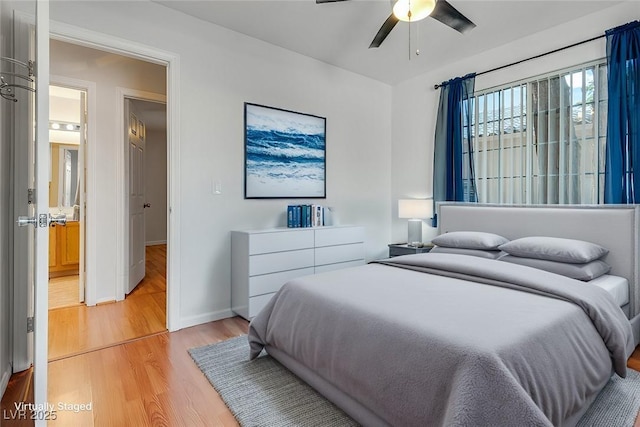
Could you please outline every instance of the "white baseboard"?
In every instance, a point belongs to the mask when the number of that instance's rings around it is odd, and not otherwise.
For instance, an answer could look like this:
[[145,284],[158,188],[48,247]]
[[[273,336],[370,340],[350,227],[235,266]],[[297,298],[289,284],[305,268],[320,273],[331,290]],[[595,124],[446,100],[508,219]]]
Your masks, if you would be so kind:
[[7,364],[0,378],[0,398],[3,396],[11,376],[12,372],[11,364]]
[[[94,305],[97,305],[109,303],[114,303],[119,301],[116,298],[112,297],[106,297],[104,298],[98,299]],[[87,306],[89,306],[88,303]]]
[[145,245],[148,246],[160,245],[167,244],[167,240],[160,240],[156,241],[151,241],[145,242]]
[[172,332],[177,330],[194,326],[210,322],[232,317],[236,315],[229,309],[211,312],[194,316],[185,317],[181,317],[178,323],[177,328],[171,331]]

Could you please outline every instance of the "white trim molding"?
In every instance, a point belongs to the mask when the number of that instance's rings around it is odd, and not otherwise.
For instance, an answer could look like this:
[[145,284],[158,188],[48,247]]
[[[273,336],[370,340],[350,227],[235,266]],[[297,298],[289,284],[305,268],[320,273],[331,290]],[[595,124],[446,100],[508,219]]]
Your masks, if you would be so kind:
[[157,241],[149,241],[145,242],[145,246],[151,246],[167,244],[167,240],[159,240]]
[[167,153],[168,207],[167,226],[168,230],[167,265],[167,328],[171,331],[180,330],[180,297],[181,293],[180,272],[180,237],[179,233],[180,215],[179,191],[180,187],[180,104],[180,56],[175,53],[161,50],[129,40],[54,21],[50,22],[50,36],[54,39],[122,55],[162,65],[167,68]]
[[211,322],[232,317],[236,316],[230,309],[226,309],[222,310],[186,317],[180,318],[180,322],[176,330],[190,327],[205,323]]

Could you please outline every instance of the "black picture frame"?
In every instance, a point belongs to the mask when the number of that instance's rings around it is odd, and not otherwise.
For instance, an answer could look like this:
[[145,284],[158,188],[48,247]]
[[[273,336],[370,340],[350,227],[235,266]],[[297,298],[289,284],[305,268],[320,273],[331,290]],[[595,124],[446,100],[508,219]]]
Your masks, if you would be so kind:
[[326,198],[326,118],[309,114],[246,102],[244,106],[244,199],[319,199]]

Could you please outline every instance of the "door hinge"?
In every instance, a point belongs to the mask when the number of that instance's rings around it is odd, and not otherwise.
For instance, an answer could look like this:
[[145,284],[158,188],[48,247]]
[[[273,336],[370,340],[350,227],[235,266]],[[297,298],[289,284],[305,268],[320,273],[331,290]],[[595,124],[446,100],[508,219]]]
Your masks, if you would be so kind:
[[34,188],[29,188],[28,191],[28,204],[30,205],[35,203],[36,201],[36,189]]
[[27,332],[34,332],[34,317],[27,317]]

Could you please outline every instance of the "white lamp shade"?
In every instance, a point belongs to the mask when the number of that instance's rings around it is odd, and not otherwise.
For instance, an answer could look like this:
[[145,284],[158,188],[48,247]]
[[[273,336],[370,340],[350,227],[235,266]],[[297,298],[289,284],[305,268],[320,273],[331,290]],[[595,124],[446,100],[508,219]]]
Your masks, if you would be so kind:
[[436,1],[434,0],[397,0],[393,7],[393,15],[400,20],[406,22],[413,22],[421,20],[429,16],[435,7]]
[[433,203],[432,199],[400,199],[398,202],[398,214],[399,218],[415,219],[428,218],[433,217]]

